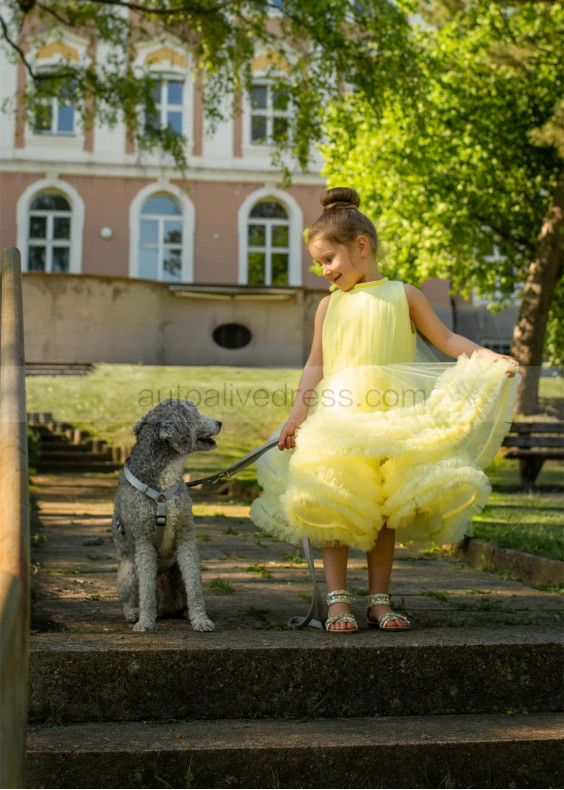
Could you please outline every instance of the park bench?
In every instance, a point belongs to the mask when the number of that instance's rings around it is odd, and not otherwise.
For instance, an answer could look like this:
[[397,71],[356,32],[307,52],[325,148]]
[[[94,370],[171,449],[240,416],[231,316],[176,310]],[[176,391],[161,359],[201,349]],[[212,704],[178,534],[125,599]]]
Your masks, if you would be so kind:
[[518,459],[520,463],[520,477],[522,487],[529,491],[534,488],[535,482],[545,460],[564,460],[564,421],[513,421],[508,435],[504,440],[501,446],[510,448],[505,457],[509,459]]

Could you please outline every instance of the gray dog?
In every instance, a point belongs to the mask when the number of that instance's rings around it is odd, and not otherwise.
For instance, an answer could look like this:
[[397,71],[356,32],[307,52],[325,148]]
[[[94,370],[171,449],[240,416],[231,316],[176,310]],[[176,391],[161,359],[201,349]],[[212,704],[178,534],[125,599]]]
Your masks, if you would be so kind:
[[119,561],[117,587],[126,620],[135,623],[133,631],[154,631],[157,616],[172,615],[184,612],[196,631],[213,631],[215,626],[206,614],[202,589],[198,550],[195,539],[191,501],[183,477],[184,460],[189,453],[213,449],[216,445],[212,437],[219,433],[222,422],[200,415],[194,402],[171,398],[161,402],[138,422],[133,429],[137,440],[130,457],[120,475],[112,523],[112,531]]

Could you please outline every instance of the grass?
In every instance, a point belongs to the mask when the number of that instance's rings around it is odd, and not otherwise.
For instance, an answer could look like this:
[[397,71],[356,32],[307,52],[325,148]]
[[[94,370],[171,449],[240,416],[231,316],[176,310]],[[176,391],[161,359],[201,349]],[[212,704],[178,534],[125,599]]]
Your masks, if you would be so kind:
[[235,591],[233,587],[229,582],[225,580],[220,577],[218,577],[211,581],[209,585],[210,589],[214,594],[219,595],[232,595]]
[[[252,449],[264,443],[274,428],[286,419],[291,407],[300,374],[299,370],[270,368],[200,367],[166,367],[114,364],[99,364],[85,377],[29,377],[26,382],[27,407],[29,411],[51,412],[55,420],[69,423],[113,444],[131,445],[135,442],[131,427],[147,412],[166,397],[178,397],[193,400],[203,413],[220,419],[223,424],[216,451],[192,455],[189,470],[195,474],[226,468]],[[237,480],[254,479],[254,474],[246,469]]]
[[[198,476],[227,467],[266,440],[274,428],[285,420],[291,407],[300,372],[294,369],[217,367],[170,367],[99,364],[89,375],[82,377],[30,377],[26,382],[28,411],[51,411],[55,420],[70,423],[114,444],[132,445],[134,441],[132,427],[144,413],[166,397],[185,397],[198,403],[201,411],[222,420],[223,427],[218,439],[218,448],[212,452],[195,454],[190,457],[190,472]],[[518,461],[508,461],[498,455],[487,472],[493,486],[493,492],[486,508],[473,522],[475,536],[495,544],[560,560],[564,560],[564,542],[562,538],[564,523],[564,467],[557,462],[546,462],[538,479],[539,492],[528,496],[519,489]],[[552,377],[541,378],[539,389],[539,411],[552,417],[564,416],[564,380]],[[239,484],[256,489],[255,471],[252,465],[236,477]],[[267,532],[256,532],[257,545],[263,546],[260,538],[273,538]]]

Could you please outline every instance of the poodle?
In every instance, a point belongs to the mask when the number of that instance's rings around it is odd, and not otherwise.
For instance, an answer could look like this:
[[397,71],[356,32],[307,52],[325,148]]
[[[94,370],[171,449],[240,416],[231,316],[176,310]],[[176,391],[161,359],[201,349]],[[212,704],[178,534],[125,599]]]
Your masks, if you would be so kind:
[[126,620],[135,624],[133,631],[154,631],[157,617],[184,613],[195,631],[213,631],[215,624],[207,617],[203,597],[198,549],[196,544],[191,500],[183,476],[184,463],[187,455],[193,452],[210,450],[217,447],[213,438],[221,429],[221,422],[201,415],[193,401],[170,398],[159,403],[134,426],[136,441],[131,454],[120,474],[112,522],[112,531],[119,561],[117,580],[118,593]]

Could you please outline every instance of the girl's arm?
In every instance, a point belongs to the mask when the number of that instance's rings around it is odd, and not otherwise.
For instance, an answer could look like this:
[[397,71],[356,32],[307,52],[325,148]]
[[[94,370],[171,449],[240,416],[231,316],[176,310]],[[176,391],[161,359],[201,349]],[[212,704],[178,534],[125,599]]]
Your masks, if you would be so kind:
[[447,355],[455,358],[464,353],[470,357],[475,350],[482,356],[490,357],[495,361],[502,359],[518,364],[511,356],[498,354],[475,343],[464,336],[454,333],[438,318],[424,294],[412,285],[405,284],[405,290],[409,306],[410,317],[418,328],[427,339],[441,351]]
[[295,444],[295,432],[307,416],[314,389],[323,377],[322,341],[322,329],[329,302],[331,296],[325,296],[317,307],[314,325],[314,335],[310,354],[306,363],[300,379],[294,404],[288,419],[281,430],[278,446],[280,450],[293,448]]

